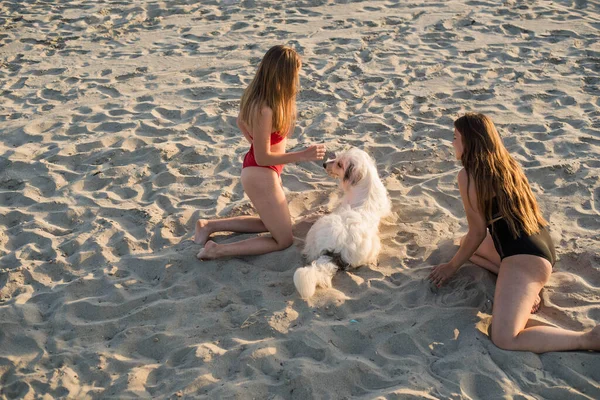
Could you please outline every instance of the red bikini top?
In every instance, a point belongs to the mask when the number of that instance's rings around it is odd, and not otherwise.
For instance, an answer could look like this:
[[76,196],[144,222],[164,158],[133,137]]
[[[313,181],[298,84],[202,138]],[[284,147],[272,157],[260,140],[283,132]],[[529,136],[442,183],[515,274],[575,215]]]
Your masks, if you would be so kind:
[[[280,132],[278,131],[274,132],[272,132],[270,136],[270,145],[272,146],[279,143],[283,141],[285,137],[280,135]],[[251,147],[253,147],[253,143],[252,142]]]
[[271,146],[279,143],[284,140],[284,136],[281,136],[279,131],[278,131],[271,133],[270,140],[270,142]]

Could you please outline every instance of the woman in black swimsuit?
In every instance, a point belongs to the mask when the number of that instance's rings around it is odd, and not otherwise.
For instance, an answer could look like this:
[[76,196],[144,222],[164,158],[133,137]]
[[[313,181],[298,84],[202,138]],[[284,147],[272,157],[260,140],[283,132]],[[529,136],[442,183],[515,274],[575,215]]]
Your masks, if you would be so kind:
[[549,279],[555,259],[554,246],[546,227],[547,223],[542,216],[527,179],[520,167],[507,151],[492,121],[486,115],[469,113],[457,119],[454,124],[454,147],[457,159],[461,161],[464,168],[458,173],[458,184],[468,223],[468,233],[463,239],[457,252],[450,262],[435,267],[428,278],[438,286],[444,283],[468,260],[498,275],[496,286],[492,316],[491,339],[498,347],[508,350],[525,350],[538,353],[579,349],[600,350],[600,325],[587,332],[576,332],[548,326],[525,327],[531,311],[535,312],[539,306],[539,292]]

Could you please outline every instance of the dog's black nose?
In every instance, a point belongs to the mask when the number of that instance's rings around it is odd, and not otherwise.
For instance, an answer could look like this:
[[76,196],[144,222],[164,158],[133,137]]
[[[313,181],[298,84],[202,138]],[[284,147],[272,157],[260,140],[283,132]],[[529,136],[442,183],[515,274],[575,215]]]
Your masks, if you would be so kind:
[[326,168],[327,167],[327,163],[325,161],[323,164],[323,168]]

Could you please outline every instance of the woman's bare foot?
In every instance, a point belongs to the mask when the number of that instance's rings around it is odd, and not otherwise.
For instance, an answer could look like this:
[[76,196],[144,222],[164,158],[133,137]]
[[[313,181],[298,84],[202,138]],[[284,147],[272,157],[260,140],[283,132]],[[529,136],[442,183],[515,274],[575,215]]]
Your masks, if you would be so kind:
[[588,344],[584,344],[583,348],[581,349],[585,350],[589,350],[600,351],[600,325],[598,325],[595,327],[590,331],[586,333]]
[[195,230],[194,243],[204,245],[207,241],[209,237],[212,232],[210,230],[208,226],[208,220],[199,219],[196,224]]
[[216,243],[212,241],[208,241],[204,244],[204,248],[197,254],[197,258],[201,260],[205,260],[212,259],[219,257],[218,252],[219,245]]
[[531,314],[536,314],[540,309],[542,304],[542,300],[540,296],[541,295],[538,295],[531,310]]

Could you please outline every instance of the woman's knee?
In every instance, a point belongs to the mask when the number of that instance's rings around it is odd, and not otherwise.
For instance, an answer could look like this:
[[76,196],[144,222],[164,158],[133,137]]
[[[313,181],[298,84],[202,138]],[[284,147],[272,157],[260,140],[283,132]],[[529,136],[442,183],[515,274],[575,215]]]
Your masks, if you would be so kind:
[[280,237],[273,237],[273,238],[276,242],[278,246],[278,250],[283,250],[289,248],[293,243],[293,236],[291,233],[288,235],[284,235]]
[[491,336],[491,340],[494,344],[496,346],[501,349],[506,350],[516,350],[515,346],[516,344],[516,336],[508,332],[504,332],[500,330],[495,330],[492,325]]

